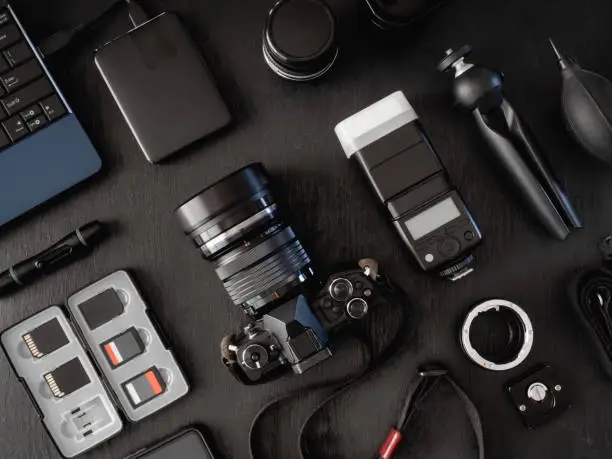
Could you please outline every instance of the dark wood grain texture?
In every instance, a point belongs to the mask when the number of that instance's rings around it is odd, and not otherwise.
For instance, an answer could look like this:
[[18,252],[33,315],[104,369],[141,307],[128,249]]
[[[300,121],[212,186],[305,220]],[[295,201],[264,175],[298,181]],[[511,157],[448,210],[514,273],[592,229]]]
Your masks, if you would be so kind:
[[[303,378],[288,378],[262,387],[248,388],[238,385],[219,363],[218,344],[223,335],[235,329],[242,319],[213,272],[179,230],[171,212],[181,201],[248,162],[262,161],[284,187],[295,225],[323,270],[337,263],[367,255],[377,257],[409,293],[421,317],[409,351],[330,407],[317,423],[322,457],[370,458],[386,435],[418,365],[431,359],[444,362],[473,398],[483,418],[489,459],[535,458],[540,459],[607,458],[611,456],[612,387],[599,370],[588,343],[572,317],[564,294],[565,281],[572,270],[598,261],[597,241],[612,230],[611,174],[580,151],[565,132],[559,115],[560,81],[546,38],[553,36],[561,48],[578,57],[584,67],[612,77],[612,4],[607,0],[475,0],[453,1],[420,24],[402,32],[384,33],[368,23],[360,0],[329,0],[339,18],[341,57],[330,75],[312,85],[283,82],[266,68],[261,55],[261,29],[270,0],[152,0],[142,2],[151,13],[170,9],[179,13],[209,62],[236,119],[232,127],[158,167],[147,164],[93,65],[92,49],[128,28],[127,17],[120,13],[104,21],[76,45],[53,57],[49,64],[105,162],[103,174],[0,231],[3,267],[42,249],[82,223],[95,219],[116,222],[117,232],[90,257],[0,302],[0,330],[52,304],[62,304],[71,293],[117,269],[132,269],[185,366],[194,390],[186,399],[147,420],[126,427],[121,435],[83,457],[95,459],[117,459],[191,424],[206,424],[223,458],[248,458],[248,428],[259,407],[276,395],[345,372],[361,363],[359,349],[350,346]],[[469,278],[452,286],[417,272],[393,231],[386,225],[358,171],[349,166],[332,131],[338,121],[397,89],[402,89],[417,110],[432,141],[487,238],[477,253],[477,271]],[[496,172],[469,116],[452,107],[449,77],[438,74],[435,67],[445,49],[468,43],[475,47],[474,61],[505,71],[508,96],[535,131],[587,226],[563,243],[548,238]],[[535,325],[535,347],[527,362],[515,371],[499,374],[478,369],[465,358],[457,341],[458,324],[471,304],[488,297],[508,298],[524,306]],[[573,407],[562,418],[536,431],[525,430],[503,390],[505,383],[535,363],[550,362],[563,373],[572,389]],[[0,359],[0,458],[26,459],[59,457],[3,355]],[[446,402],[432,401],[416,420],[398,458],[446,459],[474,457],[469,429],[456,402],[445,397]],[[83,20],[99,8],[103,0],[15,0],[15,6],[36,39]],[[294,459],[298,427],[317,397],[305,397],[267,418],[264,441],[278,458]]]

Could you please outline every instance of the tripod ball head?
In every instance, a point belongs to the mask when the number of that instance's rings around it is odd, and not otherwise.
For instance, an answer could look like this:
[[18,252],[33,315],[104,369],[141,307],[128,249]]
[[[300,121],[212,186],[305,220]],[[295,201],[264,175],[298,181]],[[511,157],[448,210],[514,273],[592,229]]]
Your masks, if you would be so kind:
[[455,76],[453,90],[457,103],[469,110],[473,110],[478,107],[493,105],[499,105],[502,98],[502,74],[480,67],[475,67],[473,64],[465,62],[465,57],[471,53],[472,49],[468,44],[455,51],[451,49],[446,51],[446,56],[438,63],[438,70],[442,72],[454,70]]

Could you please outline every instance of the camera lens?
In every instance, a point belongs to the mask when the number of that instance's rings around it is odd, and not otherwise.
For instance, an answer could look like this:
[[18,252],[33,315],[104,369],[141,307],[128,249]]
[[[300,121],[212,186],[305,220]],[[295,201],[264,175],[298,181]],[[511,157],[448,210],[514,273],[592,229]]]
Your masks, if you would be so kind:
[[291,227],[281,219],[279,206],[270,189],[270,180],[262,164],[252,164],[230,175],[196,195],[178,208],[175,214],[185,233],[190,236],[205,258],[215,264],[217,273],[233,301],[251,315],[256,315],[262,308],[292,295],[300,285],[312,277],[309,257]]
[[332,298],[337,301],[342,302],[347,301],[351,296],[353,292],[353,286],[349,280],[343,278],[339,278],[334,280],[329,287],[329,291]]

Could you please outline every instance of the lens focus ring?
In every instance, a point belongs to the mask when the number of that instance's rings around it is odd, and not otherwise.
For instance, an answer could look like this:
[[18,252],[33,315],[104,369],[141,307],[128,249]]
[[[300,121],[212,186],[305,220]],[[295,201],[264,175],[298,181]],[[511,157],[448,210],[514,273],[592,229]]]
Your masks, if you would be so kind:
[[310,258],[296,237],[291,227],[282,220],[280,209],[271,191],[269,178],[262,164],[252,164],[230,175],[196,195],[176,210],[176,216],[184,231],[200,249],[205,258],[215,263],[216,272],[234,302],[249,314],[256,315],[260,309],[274,302],[289,299],[297,294],[300,284],[309,280],[313,274],[310,266]]

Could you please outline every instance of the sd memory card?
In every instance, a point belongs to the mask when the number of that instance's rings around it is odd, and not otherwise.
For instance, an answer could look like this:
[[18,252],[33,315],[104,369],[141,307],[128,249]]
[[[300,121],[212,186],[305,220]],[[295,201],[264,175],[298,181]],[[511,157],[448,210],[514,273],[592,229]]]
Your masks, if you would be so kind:
[[136,407],[140,406],[164,393],[166,389],[166,384],[157,367],[153,367],[148,370],[138,375],[122,385],[125,393],[133,406]]
[[69,343],[67,336],[58,320],[54,318],[36,328],[28,333],[24,334],[22,337],[33,357],[37,358],[41,358],[59,349]]
[[145,351],[145,346],[136,328],[132,327],[126,331],[112,338],[101,345],[103,352],[112,368],[116,368],[130,361]]
[[52,371],[44,375],[44,379],[55,397],[62,398],[74,392],[90,383],[90,379],[79,359],[75,358],[58,367]]

